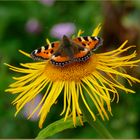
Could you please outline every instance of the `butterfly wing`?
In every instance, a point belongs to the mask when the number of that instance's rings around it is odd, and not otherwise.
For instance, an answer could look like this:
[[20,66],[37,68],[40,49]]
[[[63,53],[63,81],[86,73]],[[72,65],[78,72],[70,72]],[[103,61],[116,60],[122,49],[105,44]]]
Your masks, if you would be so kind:
[[98,37],[90,36],[85,36],[83,37],[78,37],[74,39],[73,39],[76,43],[80,44],[85,47],[91,51],[95,51],[99,46],[101,46],[103,41],[102,38]]
[[102,39],[98,37],[84,36],[86,37],[78,37],[73,39],[73,40],[77,45],[78,43],[80,47],[81,45],[84,49],[79,50],[79,52],[75,53],[74,57],[75,61],[81,62],[82,61],[87,61],[85,60],[89,59],[90,56],[92,51],[95,51],[98,47],[102,45]]
[[41,47],[37,49],[32,52],[31,53],[31,57],[35,60],[46,60],[50,59],[52,55],[59,47],[60,43],[58,42],[52,42],[51,44],[44,46]]
[[57,66],[63,66],[70,63],[71,61],[70,57],[66,55],[63,51],[64,50],[57,50],[52,56],[50,60],[52,64],[53,64]]

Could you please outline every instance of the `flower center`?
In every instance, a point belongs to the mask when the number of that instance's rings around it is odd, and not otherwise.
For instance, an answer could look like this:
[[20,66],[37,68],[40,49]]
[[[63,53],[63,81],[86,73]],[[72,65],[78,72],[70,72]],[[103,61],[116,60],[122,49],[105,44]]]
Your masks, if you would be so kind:
[[89,75],[94,71],[95,71],[98,59],[97,60],[97,56],[98,55],[94,54],[90,57],[90,59],[84,62],[75,62],[67,65],[63,67],[61,67],[53,65],[49,62],[47,64],[45,68],[45,73],[48,79],[50,79],[52,81],[60,80],[71,81],[79,81],[83,78]]

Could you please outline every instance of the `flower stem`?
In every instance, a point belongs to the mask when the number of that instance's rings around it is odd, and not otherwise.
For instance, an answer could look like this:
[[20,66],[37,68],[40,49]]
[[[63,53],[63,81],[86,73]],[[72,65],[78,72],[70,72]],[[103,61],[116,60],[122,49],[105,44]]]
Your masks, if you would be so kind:
[[[103,138],[113,139],[113,137],[104,125],[99,119],[96,119],[96,121],[92,121],[88,122],[90,121],[86,118],[88,123],[95,129],[97,133],[101,135]],[[92,120],[93,120],[93,119],[92,118]]]
[[94,128],[97,133],[103,138],[113,139],[113,137],[104,125],[97,117],[96,120],[97,121],[94,121],[91,115],[84,104],[80,98],[79,100],[80,106],[85,119],[86,119],[86,120],[89,124],[90,125]]

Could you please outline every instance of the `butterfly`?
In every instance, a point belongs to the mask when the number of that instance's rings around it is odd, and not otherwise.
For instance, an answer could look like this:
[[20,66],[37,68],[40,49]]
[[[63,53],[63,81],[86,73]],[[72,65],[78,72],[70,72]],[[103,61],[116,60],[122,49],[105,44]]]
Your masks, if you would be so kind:
[[61,38],[63,39],[60,41],[53,42],[45,46],[43,46],[35,50],[30,54],[33,59],[36,60],[47,60],[49,59],[52,64],[58,66],[65,66],[65,65],[76,61],[77,62],[83,62],[90,58],[90,57],[97,48],[102,45],[103,40],[101,39],[103,38],[92,36],[86,36],[82,37],[82,36],[71,39],[65,35]]

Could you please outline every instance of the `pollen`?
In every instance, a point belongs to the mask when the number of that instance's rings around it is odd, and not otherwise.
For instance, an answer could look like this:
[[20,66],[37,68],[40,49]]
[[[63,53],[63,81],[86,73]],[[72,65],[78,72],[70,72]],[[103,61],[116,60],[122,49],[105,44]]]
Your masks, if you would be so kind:
[[77,81],[77,82],[81,80],[83,78],[89,75],[94,71],[96,70],[96,66],[98,63],[97,55],[95,54],[91,56],[87,61],[81,62],[75,62],[67,65],[63,67],[53,65],[50,63],[47,64],[45,68],[45,73],[49,80],[50,79],[52,81],[58,81],[56,80],[67,81]]

